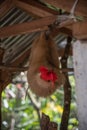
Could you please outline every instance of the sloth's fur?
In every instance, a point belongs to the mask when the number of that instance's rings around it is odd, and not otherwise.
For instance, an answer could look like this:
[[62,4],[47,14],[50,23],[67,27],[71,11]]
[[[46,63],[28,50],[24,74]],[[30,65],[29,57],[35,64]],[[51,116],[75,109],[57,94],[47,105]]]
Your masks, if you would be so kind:
[[[62,73],[60,73],[59,68],[59,63],[57,46],[56,45],[50,36],[47,39],[45,33],[41,33],[39,37],[34,41],[32,46],[29,62],[29,67],[27,75],[28,80],[29,84],[30,87],[33,92],[37,95],[42,97],[46,97],[50,95],[58,88],[63,84],[64,84],[64,77]],[[53,70],[56,74],[58,78],[54,83],[54,85],[52,85],[52,81],[49,81],[49,82],[42,79],[41,80],[39,68],[42,66],[45,66],[49,70]]]

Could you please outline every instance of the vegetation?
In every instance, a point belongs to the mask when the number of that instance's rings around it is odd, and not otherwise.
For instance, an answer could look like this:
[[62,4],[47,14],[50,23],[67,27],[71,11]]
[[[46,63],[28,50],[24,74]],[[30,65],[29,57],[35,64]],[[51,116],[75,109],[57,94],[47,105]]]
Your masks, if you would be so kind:
[[[27,85],[28,87],[26,80],[24,82],[23,79],[25,78],[22,72],[21,75],[17,77],[16,78],[14,82],[13,80],[13,83],[8,85],[4,92],[2,94],[2,119],[3,117],[2,126],[2,130],[10,130],[8,129],[15,130],[39,130],[40,128],[40,123],[39,121],[40,115],[42,112],[48,115],[49,115],[50,119],[55,122],[58,123],[58,127],[60,127],[62,113],[63,111],[63,101],[64,96],[63,87],[62,87],[53,94],[52,96],[45,99],[44,98],[40,98],[36,96],[27,89]],[[76,130],[74,129],[78,127],[78,121],[76,115],[76,105],[75,98],[76,100],[75,91],[75,83],[74,78],[73,76],[69,76],[69,79],[72,86],[72,96],[71,111],[69,121],[68,129],[71,130]],[[21,77],[20,78],[20,79],[17,78]],[[28,93],[25,92],[27,91]]]

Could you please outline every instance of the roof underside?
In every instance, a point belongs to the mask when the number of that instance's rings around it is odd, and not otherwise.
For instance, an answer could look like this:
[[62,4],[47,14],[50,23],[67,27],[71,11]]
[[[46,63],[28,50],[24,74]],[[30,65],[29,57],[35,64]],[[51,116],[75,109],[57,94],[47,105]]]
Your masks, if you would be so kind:
[[[79,0],[75,8],[75,10],[74,14],[76,15],[76,19],[79,18],[76,23],[73,19],[69,19],[69,15],[72,8],[74,4],[75,0],[65,1],[67,0],[36,0],[1,0],[0,3],[0,79],[2,87],[2,90],[6,87],[9,82],[10,84],[13,74],[13,72],[17,72],[25,70],[27,70],[27,66],[26,68],[25,65],[29,59],[30,52],[33,40],[37,37],[40,32],[45,30],[46,32],[49,28],[50,27],[54,27],[54,31],[51,32],[56,44],[57,44],[59,48],[58,52],[61,57],[64,53],[64,49],[61,49],[65,47],[67,36],[74,37],[78,39],[87,39],[87,28],[86,30],[87,23],[86,18],[87,20],[87,1],[85,0]],[[72,47],[71,49],[68,55],[72,55]],[[55,25],[57,26],[55,28],[54,24]],[[77,17],[80,16],[82,17]],[[3,80],[3,85],[2,83]]]
[[[28,34],[24,34],[15,36],[11,36],[7,38],[2,38],[0,42],[0,47],[6,50],[5,51],[3,62],[6,64],[8,64],[12,62],[19,57],[22,53],[26,52],[29,48],[31,48],[32,41],[33,41],[38,34],[38,32],[34,33]],[[12,8],[0,21],[1,24],[0,27],[9,26],[7,25],[12,25],[25,22],[29,22],[35,19],[35,18],[30,16],[29,14],[22,10],[17,8]],[[61,44],[63,40],[64,42],[65,40],[65,36],[61,34],[59,34],[55,39],[55,40],[57,44]]]

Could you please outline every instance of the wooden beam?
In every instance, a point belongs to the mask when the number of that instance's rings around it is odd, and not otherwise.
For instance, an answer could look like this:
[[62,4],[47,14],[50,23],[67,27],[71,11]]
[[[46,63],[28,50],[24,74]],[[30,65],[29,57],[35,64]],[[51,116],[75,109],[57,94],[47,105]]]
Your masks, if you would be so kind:
[[13,4],[12,0],[5,0],[0,6],[0,18],[2,18],[13,6]]
[[87,25],[87,21],[83,21],[85,22],[78,22],[74,24],[73,25],[73,35],[78,39],[87,39],[87,27],[86,29]]
[[[48,27],[47,26],[52,24],[56,21],[57,17],[57,15],[53,15],[48,17],[38,19],[33,21],[19,24],[14,25],[1,28],[0,29],[0,38],[4,38],[6,37],[13,36],[17,35],[30,33],[34,32],[45,31],[43,30],[48,30]],[[71,25],[67,26],[67,24],[64,24],[64,26],[66,26],[67,27],[63,27],[63,25],[60,25],[57,27],[53,27],[56,28],[52,30],[52,34],[54,38],[57,34],[58,35],[59,32],[65,34],[70,35],[68,36],[72,36],[72,34]]]
[[[20,72],[27,71],[29,67],[30,66],[26,67],[20,67],[10,66],[6,65],[8,66],[4,65],[0,65],[0,69],[3,70],[7,70],[13,72]],[[60,71],[63,72],[73,72],[75,70],[72,68],[67,68],[61,69],[60,67]]]
[[0,47],[0,62],[1,64],[3,59],[4,53],[5,52],[3,48]]
[[[47,3],[52,5],[58,8],[60,8],[69,12],[70,12],[73,5],[75,1],[76,0],[44,0],[44,2],[48,2]],[[79,0],[75,10],[75,14],[80,16],[84,16],[87,17],[87,1],[85,0]]]
[[14,5],[19,8],[20,8],[25,11],[34,16],[39,17],[45,17],[50,16],[54,14],[54,15],[58,15],[58,12],[51,9],[45,6],[44,6],[36,1],[34,0],[14,0]]
[[28,69],[28,67],[18,67],[6,65],[0,65],[0,69],[3,70],[7,70],[13,72],[18,72],[27,71]]
[[[25,34],[35,32],[45,31],[49,29],[47,26],[44,26],[45,22],[44,24],[42,23],[41,22],[42,21],[37,20],[35,21],[33,21],[29,23],[28,21],[28,23],[24,23],[10,26],[4,27],[0,29],[0,38],[5,38],[6,37],[13,36],[21,34]],[[53,37],[57,36],[59,32],[60,33],[67,35],[72,36],[72,25],[68,26],[62,27],[61,28],[59,27],[55,27],[54,30],[53,29],[51,33]],[[35,26],[34,24],[33,26],[33,23],[37,23],[38,22],[39,23],[40,22],[41,24]],[[16,29],[14,32],[13,29]],[[42,24],[43,27],[41,27]],[[29,27],[26,27],[27,26]]]
[[59,33],[63,34],[67,36],[71,36],[72,38],[72,32],[71,27],[67,28],[69,27],[61,27],[63,28],[55,27],[57,28],[53,28],[55,29],[51,31],[51,35],[54,37],[58,35]]
[[0,38],[5,38],[10,36],[14,36],[20,34],[32,33],[33,32],[46,30],[49,28],[45,26],[47,26],[54,23],[56,19],[56,16],[51,16],[49,17],[43,18],[29,22],[27,22],[19,24],[14,25],[1,28],[0,29]]

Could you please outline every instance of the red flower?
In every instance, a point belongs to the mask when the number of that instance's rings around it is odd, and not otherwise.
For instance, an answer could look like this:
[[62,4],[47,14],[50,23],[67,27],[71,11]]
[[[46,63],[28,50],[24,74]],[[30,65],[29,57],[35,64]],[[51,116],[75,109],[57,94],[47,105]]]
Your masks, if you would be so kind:
[[39,70],[40,70],[41,75],[40,76],[43,80],[50,81],[54,82],[53,83],[57,80],[57,76],[56,73],[51,70],[47,70],[49,69],[43,66],[41,66]]

